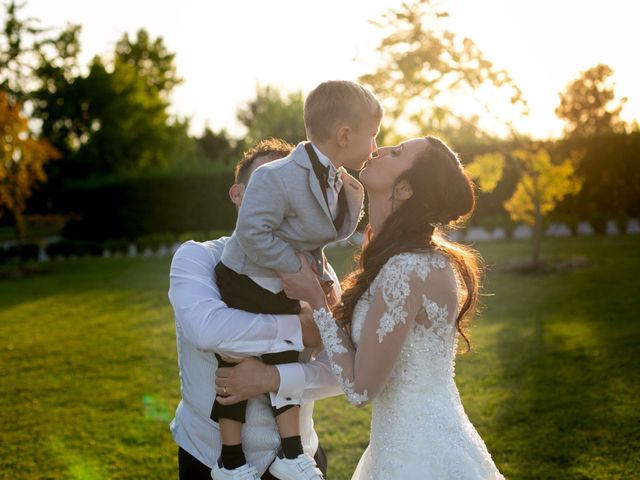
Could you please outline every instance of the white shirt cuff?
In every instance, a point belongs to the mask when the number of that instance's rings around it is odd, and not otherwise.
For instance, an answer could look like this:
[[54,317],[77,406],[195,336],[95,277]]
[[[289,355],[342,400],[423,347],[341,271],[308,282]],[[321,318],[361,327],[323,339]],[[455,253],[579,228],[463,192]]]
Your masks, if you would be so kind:
[[298,363],[291,363],[289,364],[281,364],[275,365],[279,372],[280,378],[280,385],[277,393],[270,392],[271,404],[277,408],[280,408],[286,405],[300,405],[305,386],[305,372],[303,366]]
[[294,351],[302,351],[304,347],[302,339],[302,330],[299,317],[296,315],[274,315],[277,323],[277,332],[273,347],[271,352]]

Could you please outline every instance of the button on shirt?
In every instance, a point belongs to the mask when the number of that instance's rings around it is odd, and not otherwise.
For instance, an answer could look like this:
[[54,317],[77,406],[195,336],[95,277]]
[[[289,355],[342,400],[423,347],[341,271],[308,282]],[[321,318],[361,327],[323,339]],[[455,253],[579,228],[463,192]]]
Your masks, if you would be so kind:
[[320,161],[324,166],[329,168],[328,173],[328,182],[329,186],[327,189],[327,198],[330,211],[332,215],[332,219],[335,219],[337,215],[338,205],[338,195],[343,184],[342,177],[341,179],[343,168],[336,168],[329,158],[318,149],[315,145],[311,144]]

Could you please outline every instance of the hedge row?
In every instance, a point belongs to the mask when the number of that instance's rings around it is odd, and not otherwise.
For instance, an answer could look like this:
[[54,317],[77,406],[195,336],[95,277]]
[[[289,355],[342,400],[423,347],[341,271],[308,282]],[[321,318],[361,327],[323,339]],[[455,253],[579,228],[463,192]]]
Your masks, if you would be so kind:
[[230,172],[214,172],[206,174],[130,179],[99,185],[79,185],[63,189],[56,198],[52,210],[61,213],[75,213],[74,217],[63,230],[63,237],[71,239],[96,240],[119,238],[131,240],[160,232],[176,234],[192,231],[209,231],[213,229],[231,230],[234,226],[236,215],[235,207],[230,201],[227,193],[233,177]]
[[[143,236],[132,242],[124,238],[101,241],[70,239],[65,239],[47,244],[43,247],[44,252],[50,259],[74,257],[102,256],[106,250],[113,254],[128,254],[131,245],[135,245],[137,252],[143,254],[146,250],[156,254],[161,248],[190,240],[203,241],[231,234],[229,230],[213,230],[208,232],[188,232],[178,235],[168,233]],[[0,246],[0,264],[34,261],[38,259],[41,246],[33,242],[29,242],[6,247]]]
[[[168,174],[71,185],[46,184],[29,202],[29,213],[75,213],[77,218],[69,223],[63,233],[65,238],[98,241],[114,238],[123,238],[131,241],[142,236],[163,232],[206,231],[213,229],[233,230],[236,216],[235,208],[226,194],[232,181],[232,171],[214,172],[174,175]],[[573,149],[581,149],[586,152],[577,173],[585,179],[582,191],[576,196],[565,199],[558,207],[551,219],[574,224],[581,220],[587,220],[597,227],[614,218],[640,218],[640,132],[622,135],[611,135],[551,143],[546,146],[561,156]],[[471,225],[495,224],[506,228],[511,223],[502,205],[512,195],[518,175],[513,165],[509,164],[502,180],[492,193],[479,192],[476,212],[470,221]],[[458,147],[463,163],[471,161],[475,155],[495,150],[495,145],[463,145]]]

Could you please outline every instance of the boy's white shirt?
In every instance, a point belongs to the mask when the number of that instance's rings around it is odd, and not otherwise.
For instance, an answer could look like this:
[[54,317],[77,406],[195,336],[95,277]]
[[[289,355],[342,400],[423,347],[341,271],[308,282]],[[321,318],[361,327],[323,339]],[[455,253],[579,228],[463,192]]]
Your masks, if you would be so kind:
[[[298,317],[293,315],[254,314],[228,308],[222,301],[215,280],[214,269],[220,258],[227,238],[203,243],[190,241],[182,245],[175,254],[171,265],[169,297],[175,315],[182,398],[170,427],[176,443],[204,464],[211,466],[216,462],[220,452],[218,425],[209,418],[214,399],[217,362],[212,352],[228,356],[248,356],[281,351],[303,349],[301,329]],[[280,389],[270,395],[276,407],[300,402],[301,435],[305,452],[313,455],[317,448],[317,436],[313,428],[313,400],[337,395],[342,393],[332,372],[326,353],[322,351],[307,363],[296,363],[277,366],[280,376]],[[273,458],[280,442],[270,405],[264,395],[249,400],[247,408],[247,422],[243,430],[243,444],[248,461],[260,471],[264,471]],[[309,358],[309,350],[302,352]],[[337,277],[334,284],[339,288]]]

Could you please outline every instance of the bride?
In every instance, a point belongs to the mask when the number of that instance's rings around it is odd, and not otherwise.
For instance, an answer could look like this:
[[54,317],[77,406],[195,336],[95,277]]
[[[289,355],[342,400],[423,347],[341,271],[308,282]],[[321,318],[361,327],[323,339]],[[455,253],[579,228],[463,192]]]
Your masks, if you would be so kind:
[[381,148],[377,157],[370,160],[359,176],[369,195],[369,238],[361,253],[358,269],[345,279],[342,300],[331,309],[314,273],[305,261],[300,272],[284,280],[286,295],[309,302],[333,369],[349,401],[357,407],[372,402],[370,443],[360,460],[352,480],[431,479],[444,480],[503,479],[482,440],[464,412],[454,380],[454,360],[459,335],[469,344],[462,327],[474,313],[478,287],[478,272],[474,251],[440,238],[436,233],[441,226],[454,224],[472,213],[475,203],[473,187],[456,155],[439,138],[428,137],[409,140],[397,146]]

